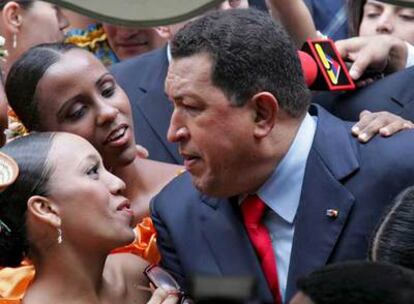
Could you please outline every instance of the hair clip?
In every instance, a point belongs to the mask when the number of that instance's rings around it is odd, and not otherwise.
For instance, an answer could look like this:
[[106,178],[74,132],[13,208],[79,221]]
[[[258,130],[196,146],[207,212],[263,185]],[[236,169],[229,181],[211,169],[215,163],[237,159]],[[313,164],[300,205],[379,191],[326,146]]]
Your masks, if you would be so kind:
[[7,224],[5,224],[0,218],[0,236],[3,232],[7,235],[11,234],[12,231]]
[[19,173],[19,169],[17,164],[15,160],[6,154],[0,152],[0,193],[4,190],[9,186],[14,183],[17,178]]

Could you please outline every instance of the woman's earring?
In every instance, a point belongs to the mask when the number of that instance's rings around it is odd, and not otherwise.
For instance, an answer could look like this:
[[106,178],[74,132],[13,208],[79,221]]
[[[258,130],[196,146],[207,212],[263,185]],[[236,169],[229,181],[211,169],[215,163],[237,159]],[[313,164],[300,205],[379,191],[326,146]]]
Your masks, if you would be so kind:
[[57,243],[60,244],[63,242],[62,230],[59,228],[57,228],[58,234]]
[[17,36],[14,32],[12,39],[12,45],[13,49],[16,49],[17,47]]

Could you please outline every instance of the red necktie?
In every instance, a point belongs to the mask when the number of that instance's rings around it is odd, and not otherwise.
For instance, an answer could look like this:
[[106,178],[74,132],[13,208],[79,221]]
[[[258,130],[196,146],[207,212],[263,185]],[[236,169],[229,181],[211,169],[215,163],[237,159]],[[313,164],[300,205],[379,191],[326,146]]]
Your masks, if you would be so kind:
[[259,258],[261,265],[263,271],[276,303],[281,303],[281,298],[277,273],[277,267],[271,240],[268,230],[261,221],[265,211],[266,207],[265,203],[256,195],[248,195],[241,205],[241,208],[245,226],[251,241]]

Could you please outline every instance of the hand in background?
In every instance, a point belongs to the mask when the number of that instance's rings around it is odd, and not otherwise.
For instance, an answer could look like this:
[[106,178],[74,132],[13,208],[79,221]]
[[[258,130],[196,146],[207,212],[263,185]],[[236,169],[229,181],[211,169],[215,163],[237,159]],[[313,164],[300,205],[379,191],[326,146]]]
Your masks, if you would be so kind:
[[406,129],[410,129],[414,128],[414,124],[410,121],[406,120],[401,117],[391,113],[383,111],[384,112],[372,112],[365,110],[360,113],[360,121],[355,124],[352,129],[352,134],[357,137],[360,142],[365,143],[371,139],[378,134],[385,137],[391,136],[396,133],[402,130]]
[[380,73],[392,73],[404,69],[407,61],[408,48],[406,43],[400,39],[389,35],[378,35],[374,36],[356,37],[337,41],[335,44],[341,56],[345,60],[349,60],[353,62],[350,71],[351,77],[355,80],[359,80],[360,78],[368,68]]

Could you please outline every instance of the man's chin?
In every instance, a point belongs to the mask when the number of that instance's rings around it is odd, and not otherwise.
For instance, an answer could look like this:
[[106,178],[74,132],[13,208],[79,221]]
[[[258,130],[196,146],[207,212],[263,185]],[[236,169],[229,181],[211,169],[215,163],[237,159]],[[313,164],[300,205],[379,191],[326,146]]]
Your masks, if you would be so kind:
[[203,178],[196,177],[192,175],[192,181],[195,188],[200,192],[206,195],[219,198],[225,198],[229,197],[228,192],[226,189],[221,189],[223,188],[219,186],[221,183],[214,182],[214,181]]

